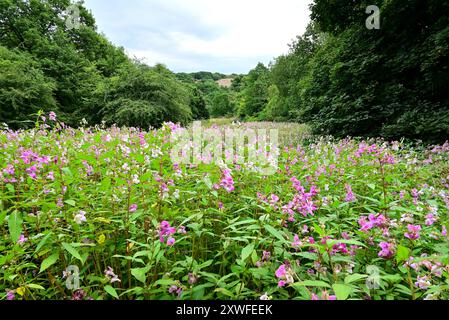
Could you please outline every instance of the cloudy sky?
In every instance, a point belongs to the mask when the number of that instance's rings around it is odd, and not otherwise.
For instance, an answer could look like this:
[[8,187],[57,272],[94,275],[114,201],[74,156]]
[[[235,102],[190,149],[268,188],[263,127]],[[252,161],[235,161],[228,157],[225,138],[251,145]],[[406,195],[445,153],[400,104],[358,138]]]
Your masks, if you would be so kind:
[[85,6],[93,12],[99,28],[113,43],[124,47],[130,56],[142,59],[148,64],[163,63],[176,72],[213,71],[225,73],[246,73],[259,62],[267,63],[275,57],[287,52],[289,43],[298,35],[303,33],[309,21],[309,5],[312,0],[131,0],[85,0]]

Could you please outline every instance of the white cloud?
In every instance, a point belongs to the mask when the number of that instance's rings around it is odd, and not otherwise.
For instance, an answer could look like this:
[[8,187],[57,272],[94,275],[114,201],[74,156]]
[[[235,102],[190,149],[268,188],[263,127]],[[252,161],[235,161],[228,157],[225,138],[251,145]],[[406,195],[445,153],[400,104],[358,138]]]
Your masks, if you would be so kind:
[[161,62],[176,71],[192,71],[205,70],[227,72],[246,72],[260,61],[267,63],[273,58],[287,52],[289,43],[297,36],[304,32],[309,21],[309,5],[312,0],[158,0],[135,0],[131,2],[115,0],[86,0],[86,6],[92,10],[100,29],[115,43],[124,46],[130,53],[145,59],[148,63]]

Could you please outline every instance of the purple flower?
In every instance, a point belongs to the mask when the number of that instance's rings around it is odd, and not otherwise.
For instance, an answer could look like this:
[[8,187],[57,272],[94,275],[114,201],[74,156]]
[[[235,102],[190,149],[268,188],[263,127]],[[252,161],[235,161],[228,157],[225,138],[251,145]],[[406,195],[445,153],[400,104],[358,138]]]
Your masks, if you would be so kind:
[[27,239],[23,234],[21,234],[19,239],[17,243],[20,245],[21,245],[28,241],[28,237]]
[[49,116],[50,121],[56,121],[56,119],[57,117],[55,112],[51,112],[50,111]]
[[415,284],[417,287],[423,290],[425,290],[431,285],[430,281],[430,277],[428,276],[418,276],[416,281]]
[[137,204],[132,204],[129,208],[129,212],[134,213],[132,212],[136,212],[138,208]]
[[167,245],[169,246],[173,246],[175,242],[175,239],[172,237],[170,237],[167,241]]
[[434,214],[430,213],[431,214],[426,215],[426,219],[425,222],[426,226],[430,226],[434,224],[438,219]]
[[286,269],[285,265],[281,265],[277,270],[275,273],[276,277],[279,278],[284,278],[286,274]]
[[86,212],[82,211],[79,211],[79,212],[75,217],[74,219],[76,223],[81,225],[82,223],[87,221],[86,217],[85,216]]
[[171,227],[169,222],[167,221],[162,221],[160,224],[159,228],[158,226],[159,232],[159,237],[161,242],[164,243],[166,238],[168,237],[169,238],[167,241],[167,245],[173,245],[175,241],[175,239],[171,237],[170,236],[176,233],[176,229],[173,227]]
[[350,185],[348,184],[346,184],[345,187],[346,191],[346,195],[345,200],[347,202],[355,202],[356,200],[356,198],[354,194]]
[[13,291],[9,290],[8,292],[7,290],[6,299],[10,301],[11,301],[15,299],[15,295]]
[[114,272],[114,270],[110,267],[107,268],[109,269],[105,270],[105,272],[106,277],[110,280],[110,283],[118,282],[122,282],[121,281],[118,277]]
[[188,283],[191,284],[195,284],[197,282],[198,278],[194,273],[189,273],[188,276]]
[[381,248],[382,249],[378,254],[379,257],[387,259],[391,258],[394,254],[395,252],[395,248],[393,243],[381,242],[379,245]]
[[408,225],[408,232],[404,234],[405,237],[412,240],[416,240],[420,238],[420,234],[419,233],[421,230],[422,229],[420,225]]

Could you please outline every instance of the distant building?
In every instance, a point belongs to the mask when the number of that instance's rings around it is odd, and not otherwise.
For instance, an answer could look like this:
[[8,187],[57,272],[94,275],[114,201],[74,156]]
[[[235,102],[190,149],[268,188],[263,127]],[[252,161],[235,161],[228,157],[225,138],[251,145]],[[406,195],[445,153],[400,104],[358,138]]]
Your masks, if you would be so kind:
[[233,79],[231,78],[225,78],[227,79],[223,79],[216,81],[217,84],[222,87],[230,88],[232,84]]

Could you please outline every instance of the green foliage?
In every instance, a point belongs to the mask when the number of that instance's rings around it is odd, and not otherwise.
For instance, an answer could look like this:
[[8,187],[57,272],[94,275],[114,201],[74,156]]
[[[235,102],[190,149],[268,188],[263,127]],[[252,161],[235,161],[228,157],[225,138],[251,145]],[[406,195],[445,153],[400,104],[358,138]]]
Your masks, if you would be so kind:
[[[25,131],[0,130],[0,144],[4,147],[0,164],[0,300],[12,297],[17,300],[67,299],[180,300],[236,299],[257,300],[261,298],[306,300],[315,299],[328,300],[449,299],[449,254],[447,231],[449,216],[448,174],[449,144],[427,148],[374,139],[363,141],[353,139],[337,140],[322,138],[298,144],[299,138],[280,142],[279,170],[268,177],[256,171],[255,164],[248,159],[229,165],[225,180],[221,163],[200,163],[194,166],[174,164],[170,156],[173,149],[172,132],[184,129],[172,124],[148,131],[131,128],[62,128],[62,124],[52,120]],[[228,120],[220,130],[279,129],[281,135],[303,130],[302,126],[277,123],[235,124]],[[422,227],[414,239],[407,236],[411,224]],[[79,275],[79,291],[65,285]],[[223,188],[223,182],[235,186],[232,190]],[[348,185],[355,199],[348,200]],[[160,67],[150,73],[163,72]]]
[[238,115],[240,118],[253,117],[257,117],[259,114],[266,106],[268,102],[268,90],[270,85],[269,72],[268,68],[261,63],[259,63],[256,68],[250,71],[248,75],[244,78],[243,83],[241,94],[241,103],[238,110]]
[[35,126],[33,122],[27,122],[32,114],[36,114],[40,110],[51,111],[56,109],[56,103],[53,97],[53,93],[55,89],[55,83],[49,78],[45,76],[38,63],[33,60],[31,56],[25,53],[21,53],[16,50],[8,50],[7,48],[0,46],[0,122],[4,122],[9,124],[14,128]]
[[[185,123],[191,119],[188,88],[177,81],[173,73],[159,66],[153,68],[145,67],[131,61],[124,52],[123,48],[117,48],[96,31],[95,20],[89,11],[80,3],[80,27],[69,30],[66,24],[66,9],[72,2],[68,0],[58,0],[46,1],[2,0],[0,4],[0,69],[1,101],[0,120],[15,128],[32,126],[22,121],[41,109],[57,111],[61,120],[70,125],[77,126],[83,118],[92,124],[98,124],[104,120],[111,124],[146,127],[153,126],[158,127],[165,121]],[[133,77],[149,82],[139,84]],[[117,81],[128,82],[119,84]],[[143,90],[142,93],[133,90]]]

